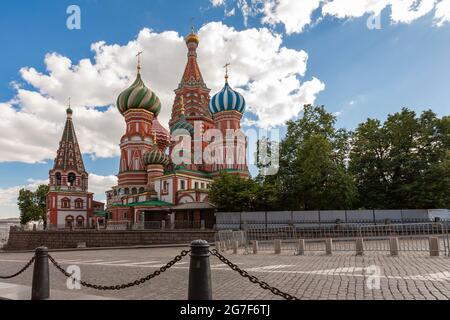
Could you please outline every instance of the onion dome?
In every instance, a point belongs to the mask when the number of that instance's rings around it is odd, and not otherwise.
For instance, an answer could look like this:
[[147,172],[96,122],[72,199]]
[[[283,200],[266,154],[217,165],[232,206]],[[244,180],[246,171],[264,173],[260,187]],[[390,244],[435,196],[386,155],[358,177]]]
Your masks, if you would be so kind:
[[185,119],[184,113],[182,116],[181,114],[179,121],[177,122],[172,126],[171,133],[179,129],[183,129],[187,130],[192,136],[194,133],[194,126]]
[[71,117],[73,115],[73,111],[71,107],[71,99],[69,96],[68,101],[68,106],[66,110],[66,113],[68,117]]
[[152,150],[147,152],[143,155],[143,159],[144,165],[161,165],[166,166],[170,163],[170,159],[168,155],[166,155],[164,151],[159,148],[157,142],[156,143],[157,135],[155,131],[154,134],[154,142]]
[[171,133],[172,133],[179,129],[184,129],[186,130],[190,133],[191,137],[194,133],[194,126],[186,120],[185,113],[184,100],[182,96],[181,98],[181,114],[179,119],[171,128]]
[[244,97],[239,93],[235,91],[229,86],[228,81],[226,81],[225,85],[222,90],[213,96],[210,101],[209,106],[209,110],[212,115],[220,112],[227,111],[236,111],[244,114],[246,103]]
[[132,85],[127,89],[122,92],[118,97],[117,102],[117,107],[122,115],[129,109],[143,109],[152,112],[156,116],[160,113],[161,109],[161,103],[159,99],[153,91],[146,87],[141,77],[140,72],[138,72],[136,79]]
[[166,166],[170,163],[170,159],[169,158],[163,151],[158,148],[154,147],[151,151],[145,153],[143,157],[143,161],[145,165],[161,165]]
[[198,36],[195,32],[195,30],[193,26],[192,27],[191,33],[186,37],[186,43],[188,44],[192,42],[198,43],[197,44],[198,46],[199,42],[199,38]]
[[156,141],[158,145],[159,148],[164,151],[170,145],[171,139],[170,133],[162,126],[158,120],[158,118],[154,118],[153,121],[152,125],[152,129],[156,134]]

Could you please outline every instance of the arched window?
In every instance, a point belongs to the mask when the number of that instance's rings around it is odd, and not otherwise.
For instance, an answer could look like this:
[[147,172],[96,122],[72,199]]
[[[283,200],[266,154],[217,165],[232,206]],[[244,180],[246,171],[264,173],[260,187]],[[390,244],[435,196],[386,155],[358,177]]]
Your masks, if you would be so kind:
[[60,171],[59,173],[58,171],[55,175],[56,180],[56,184],[57,186],[61,186],[61,181],[62,179]]
[[76,176],[75,174],[71,172],[71,173],[68,174],[68,185],[70,186],[74,186],[75,180],[76,180]]
[[124,190],[124,194],[127,195],[129,194],[129,188],[125,188]]
[[69,228],[73,226],[73,222],[74,220],[73,216],[69,215],[70,216],[66,216],[65,220],[65,224],[66,228]]
[[137,194],[137,188],[133,187],[135,188],[132,188],[132,192],[133,196],[135,194]]
[[84,227],[84,217],[82,216],[77,216],[76,223],[77,228],[81,228]]
[[142,187],[139,189],[139,193],[144,193],[145,191],[144,187]]
[[63,198],[61,201],[61,207],[64,208],[70,208],[70,199],[68,198]]
[[115,188],[113,192],[114,196],[117,196],[117,190]]
[[79,198],[75,200],[75,208],[78,209],[82,209],[83,207],[83,200],[80,198]]

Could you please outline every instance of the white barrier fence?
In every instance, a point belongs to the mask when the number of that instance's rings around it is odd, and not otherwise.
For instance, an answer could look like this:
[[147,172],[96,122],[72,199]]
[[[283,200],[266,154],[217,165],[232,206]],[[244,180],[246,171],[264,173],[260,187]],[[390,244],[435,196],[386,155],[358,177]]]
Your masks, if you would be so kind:
[[308,225],[310,227],[319,227],[338,223],[347,224],[384,224],[387,222],[394,224],[405,223],[422,223],[431,222],[439,220],[446,221],[450,221],[450,210],[446,209],[401,209],[397,210],[336,210],[314,211],[276,211],[258,212],[218,212],[215,214],[216,218],[216,230],[238,230],[250,228],[261,228],[284,227],[292,226],[299,227]]
[[448,227],[446,223],[433,223],[400,224],[380,225],[362,225],[357,227],[335,226],[317,228],[293,227],[265,228],[250,228],[244,231],[220,231],[216,233],[216,241],[222,249],[244,248],[246,253],[258,251],[272,252],[285,251],[294,253],[315,252],[354,252],[360,254],[364,252],[392,252],[394,244],[396,247],[394,251],[424,252],[428,251],[447,256],[449,255],[449,242]]

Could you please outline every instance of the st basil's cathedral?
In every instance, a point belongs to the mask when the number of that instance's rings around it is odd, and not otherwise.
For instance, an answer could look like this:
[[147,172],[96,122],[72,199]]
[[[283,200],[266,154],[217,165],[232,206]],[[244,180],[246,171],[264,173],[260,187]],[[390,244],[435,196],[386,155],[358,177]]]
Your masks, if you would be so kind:
[[[118,184],[106,192],[107,200],[105,212],[109,225],[146,226],[165,225],[172,228],[189,228],[201,227],[211,228],[215,222],[215,208],[208,200],[208,187],[223,172],[238,175],[248,179],[249,173],[246,161],[246,140],[228,136],[230,128],[243,137],[240,124],[246,105],[244,97],[229,86],[227,71],[225,77],[225,85],[218,93],[210,98],[210,90],[204,82],[197,60],[197,50],[200,40],[198,35],[193,31],[186,37],[187,53],[187,64],[175,94],[168,131],[159,122],[158,117],[163,107],[156,93],[146,86],[141,77],[141,65],[138,61],[136,80],[118,96],[116,106],[126,122],[126,130],[120,141],[120,158],[118,178]],[[72,123],[70,109],[58,155],[69,152],[73,157],[71,170],[62,172],[72,175],[60,179],[58,163],[62,160],[56,156],[54,169],[50,171],[50,185],[67,184],[68,179],[75,180],[71,183],[73,191],[83,193],[83,214],[77,215],[91,222],[95,219],[92,194],[87,191],[88,175],[85,171]],[[203,157],[203,150],[216,144],[221,144],[222,150],[221,161],[195,161],[194,154]],[[177,142],[175,138],[180,130],[190,136],[190,152],[180,151],[178,155],[179,161],[173,162]],[[61,205],[57,205],[52,209],[48,209],[48,222],[53,225],[67,224],[66,214],[60,215]],[[203,137],[207,131],[212,129],[221,132],[225,140],[205,142]],[[47,198],[62,201],[66,191],[54,187]],[[61,151],[61,146],[64,142],[64,148],[71,143],[73,149]],[[226,160],[228,153],[233,154],[231,162]],[[74,141],[70,142],[64,136],[71,136]]]

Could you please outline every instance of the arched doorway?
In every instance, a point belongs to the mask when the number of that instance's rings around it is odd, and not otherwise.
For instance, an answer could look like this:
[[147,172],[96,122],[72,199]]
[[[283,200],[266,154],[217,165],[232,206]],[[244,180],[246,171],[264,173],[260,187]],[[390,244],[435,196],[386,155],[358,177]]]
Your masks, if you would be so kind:
[[82,216],[77,216],[76,223],[76,227],[79,228],[83,228],[84,226],[84,217]]
[[71,228],[73,227],[74,219],[74,217],[70,215],[68,216],[66,216],[65,221],[65,227],[70,229]]

